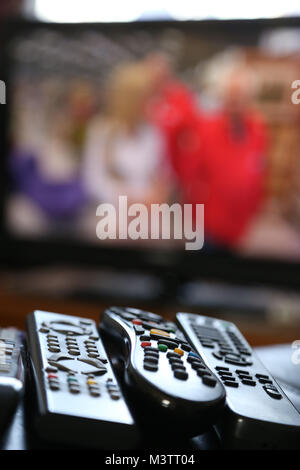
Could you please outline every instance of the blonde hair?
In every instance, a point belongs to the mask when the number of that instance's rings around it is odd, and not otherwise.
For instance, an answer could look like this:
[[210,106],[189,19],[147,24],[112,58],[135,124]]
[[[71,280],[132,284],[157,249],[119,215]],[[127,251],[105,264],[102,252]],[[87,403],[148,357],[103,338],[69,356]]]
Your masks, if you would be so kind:
[[119,124],[131,127],[140,122],[143,117],[143,110],[145,102],[151,91],[152,85],[151,77],[143,63],[131,63],[124,64],[114,69],[108,81],[106,88],[106,114],[108,118]]

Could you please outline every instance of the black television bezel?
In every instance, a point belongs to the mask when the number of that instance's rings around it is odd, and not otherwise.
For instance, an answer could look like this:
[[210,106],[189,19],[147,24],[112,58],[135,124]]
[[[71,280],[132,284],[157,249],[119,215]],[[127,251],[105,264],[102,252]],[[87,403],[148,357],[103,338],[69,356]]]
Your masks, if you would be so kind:
[[47,265],[69,264],[76,266],[110,267],[127,270],[140,270],[152,272],[163,276],[170,275],[177,279],[189,279],[194,278],[211,279],[244,284],[269,285],[293,289],[300,287],[300,259],[292,262],[278,259],[245,257],[219,250],[213,253],[202,251],[196,253],[182,250],[169,250],[148,248],[114,247],[103,245],[97,246],[75,241],[53,239],[39,240],[15,237],[7,231],[5,224],[5,199],[8,189],[8,177],[6,161],[10,146],[8,131],[10,112],[10,60],[6,45],[18,35],[42,26],[65,31],[70,30],[81,31],[91,28],[103,31],[129,31],[133,28],[142,28],[152,30],[175,26],[182,29],[193,29],[210,35],[215,31],[224,34],[231,34],[233,38],[255,29],[257,35],[262,29],[278,27],[300,27],[300,17],[287,18],[248,20],[214,20],[192,21],[138,21],[130,23],[46,23],[38,21],[15,19],[2,24],[0,38],[1,51],[0,66],[0,79],[6,82],[7,100],[6,105],[0,106],[0,143],[2,158],[0,162],[0,261],[2,265],[11,268]]

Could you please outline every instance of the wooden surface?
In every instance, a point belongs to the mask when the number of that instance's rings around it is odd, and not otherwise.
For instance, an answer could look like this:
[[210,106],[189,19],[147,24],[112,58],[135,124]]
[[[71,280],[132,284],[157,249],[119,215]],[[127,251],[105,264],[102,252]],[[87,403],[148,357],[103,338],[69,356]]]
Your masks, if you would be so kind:
[[[28,295],[8,294],[0,291],[0,326],[14,326],[20,329],[25,329],[25,321],[26,315],[36,309],[46,310],[54,312],[89,317],[98,322],[102,311],[111,304],[92,301],[88,302],[59,299],[53,297]],[[252,346],[276,344],[281,343],[291,343],[295,340],[300,338],[300,323],[292,324],[288,324],[276,323],[260,319],[256,316],[251,317],[239,316],[228,316],[220,315],[220,317],[235,322]],[[180,309],[175,306],[171,309],[164,308],[161,312],[156,307],[155,311],[167,318],[173,320],[175,313]],[[146,307],[142,305],[134,305],[141,308]]]

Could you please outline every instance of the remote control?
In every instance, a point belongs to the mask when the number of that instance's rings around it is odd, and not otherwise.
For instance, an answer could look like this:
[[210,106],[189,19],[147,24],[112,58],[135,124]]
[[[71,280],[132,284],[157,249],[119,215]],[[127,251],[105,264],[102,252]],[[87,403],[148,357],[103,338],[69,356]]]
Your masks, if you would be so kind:
[[21,354],[22,342],[22,333],[14,328],[0,328],[0,429],[2,430],[7,423],[10,417],[14,412],[23,391],[24,372]]
[[42,438],[48,440],[103,449],[113,448],[116,444],[119,448],[129,448],[135,445],[136,439],[136,429],[132,417],[124,400],[98,333],[95,322],[89,319],[42,311],[36,311],[27,317],[27,326],[28,344],[31,357],[32,370],[37,393],[38,411],[36,422],[36,428]]
[[177,313],[177,322],[197,352],[201,355],[208,366],[218,374],[226,389],[227,400],[224,415],[217,425],[217,430],[225,447],[236,448],[293,448],[299,446],[300,430],[300,415],[275,380],[262,364],[236,326],[231,322],[189,313]]
[[[171,322],[165,322],[160,315],[134,308],[111,307],[103,313],[101,320],[101,330],[111,337],[113,335],[125,350],[123,355],[125,366],[125,382],[137,398],[134,402],[136,406],[141,403],[142,413],[149,425],[154,422],[158,433],[157,423],[161,422],[163,432],[177,432],[195,435],[199,434],[212,424],[223,407],[225,402],[225,390],[218,378],[212,373],[204,363],[199,355],[195,353],[175,324]],[[179,428],[173,423],[181,424]]]

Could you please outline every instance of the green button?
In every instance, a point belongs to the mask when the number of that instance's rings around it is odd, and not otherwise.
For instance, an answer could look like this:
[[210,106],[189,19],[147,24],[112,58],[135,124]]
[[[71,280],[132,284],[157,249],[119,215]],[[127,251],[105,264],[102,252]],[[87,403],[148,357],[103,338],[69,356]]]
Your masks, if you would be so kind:
[[167,346],[163,344],[159,344],[158,347],[159,350],[163,352],[165,352],[169,349],[168,348]]
[[77,379],[76,378],[71,376],[72,377],[68,376],[70,377],[67,377],[67,381],[70,382],[77,382]]

